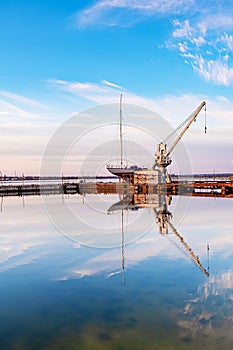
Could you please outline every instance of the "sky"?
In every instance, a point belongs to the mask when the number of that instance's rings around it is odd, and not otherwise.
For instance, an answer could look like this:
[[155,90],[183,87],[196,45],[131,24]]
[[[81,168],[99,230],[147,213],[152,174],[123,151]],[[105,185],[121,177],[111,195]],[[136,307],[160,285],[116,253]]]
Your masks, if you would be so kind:
[[[192,126],[183,139],[191,160],[193,172],[233,172],[232,138],[233,130],[233,6],[231,1],[163,0],[98,0],[94,1],[16,0],[0,0],[0,117],[1,131],[0,148],[1,174],[39,174],[45,148],[56,129],[72,116],[91,107],[109,103],[118,103],[120,94],[123,93],[123,102],[149,109],[161,116],[174,127],[180,124],[204,99],[207,103],[207,135],[204,134],[204,112],[200,113],[196,124]],[[75,169],[70,165],[66,174],[74,174],[80,166],[76,165]],[[145,123],[147,129],[152,128],[153,118]],[[91,117],[85,126],[87,130],[92,127]],[[115,122],[118,116],[111,115],[108,122]],[[97,122],[104,123],[100,115]]]

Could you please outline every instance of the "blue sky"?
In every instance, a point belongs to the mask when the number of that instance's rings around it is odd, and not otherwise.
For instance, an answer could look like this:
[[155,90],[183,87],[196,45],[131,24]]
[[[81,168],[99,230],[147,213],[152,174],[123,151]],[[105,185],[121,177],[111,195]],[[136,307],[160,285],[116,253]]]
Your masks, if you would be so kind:
[[[232,96],[233,74],[233,6],[231,1],[163,0],[143,0],[51,1],[20,1],[1,0],[0,5],[0,121],[2,126],[1,149],[1,172],[6,173],[38,173],[40,168],[40,159],[48,140],[59,125],[76,112],[98,104],[118,102],[120,93],[124,93],[124,101],[152,109],[176,126],[200,104],[203,99],[207,100],[208,135],[203,139],[203,122],[198,123],[184,140],[193,162],[193,171],[232,171],[232,135],[233,103]],[[207,150],[203,157],[203,149]]]

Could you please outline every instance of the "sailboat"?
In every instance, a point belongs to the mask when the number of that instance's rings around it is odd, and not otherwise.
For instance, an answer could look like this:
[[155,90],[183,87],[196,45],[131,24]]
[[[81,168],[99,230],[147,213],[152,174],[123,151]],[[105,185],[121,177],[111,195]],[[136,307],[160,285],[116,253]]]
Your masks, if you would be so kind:
[[122,113],[122,93],[120,96],[120,122],[119,126],[120,130],[120,164],[116,165],[117,164],[108,164],[106,167],[108,171],[114,175],[119,176],[117,177],[130,178],[134,173],[135,172],[141,170],[147,170],[147,168],[141,167],[137,165],[132,165],[128,166],[123,164],[123,133],[122,124],[123,120]]

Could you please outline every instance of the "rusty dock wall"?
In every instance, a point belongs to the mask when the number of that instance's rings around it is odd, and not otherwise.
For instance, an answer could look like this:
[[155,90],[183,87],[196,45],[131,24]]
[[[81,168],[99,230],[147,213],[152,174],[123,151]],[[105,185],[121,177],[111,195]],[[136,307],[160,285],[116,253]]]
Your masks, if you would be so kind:
[[152,182],[146,183],[141,182],[138,184],[133,184],[129,182],[77,182],[53,184],[24,184],[14,185],[8,184],[0,185],[0,196],[18,196],[41,195],[77,194],[83,195],[86,194],[133,194],[153,194],[151,193],[174,195],[180,195],[218,197],[233,198],[233,181],[218,181],[209,182],[203,181],[183,182],[185,181],[173,181],[169,183],[161,184],[153,184]]
[[79,195],[88,194],[119,194],[134,193],[134,187],[132,184],[125,182],[91,182],[87,183],[83,182],[71,183],[47,184],[22,184],[16,185],[8,184],[0,185],[0,196],[18,196],[41,195],[48,195],[71,194],[81,194]]

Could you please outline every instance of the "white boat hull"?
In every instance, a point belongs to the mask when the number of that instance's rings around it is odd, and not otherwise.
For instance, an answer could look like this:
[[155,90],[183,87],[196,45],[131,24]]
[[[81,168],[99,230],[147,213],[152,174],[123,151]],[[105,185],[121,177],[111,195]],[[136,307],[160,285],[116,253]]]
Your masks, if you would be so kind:
[[137,167],[139,166],[125,167],[121,167],[107,166],[107,170],[114,175],[121,177],[127,177],[135,174],[133,173],[136,171],[146,170],[145,169],[147,168]]

